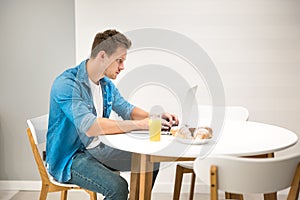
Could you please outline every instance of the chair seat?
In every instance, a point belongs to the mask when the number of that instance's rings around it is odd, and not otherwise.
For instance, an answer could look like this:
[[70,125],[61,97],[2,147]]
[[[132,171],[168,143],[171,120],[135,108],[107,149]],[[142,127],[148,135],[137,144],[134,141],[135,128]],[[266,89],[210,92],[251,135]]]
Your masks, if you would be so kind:
[[57,181],[51,176],[49,174],[49,179],[51,182],[52,183],[59,186],[72,188],[77,189],[81,188],[78,186],[78,185],[66,183],[62,183]]
[[[194,163],[194,169],[195,173],[205,184],[210,185],[211,197],[210,199],[214,200],[218,200],[218,190],[232,192],[237,194],[250,193],[263,193],[265,199],[276,199],[276,192],[285,189],[289,188],[289,192],[287,200],[298,200],[300,181],[300,153],[291,155],[281,156],[273,158],[250,158],[219,155],[210,155],[205,158],[197,158]],[[229,195],[230,198],[236,198]],[[237,199],[243,199],[242,197]]]
[[193,169],[193,162],[181,162],[183,163],[178,163],[179,166],[189,169]]

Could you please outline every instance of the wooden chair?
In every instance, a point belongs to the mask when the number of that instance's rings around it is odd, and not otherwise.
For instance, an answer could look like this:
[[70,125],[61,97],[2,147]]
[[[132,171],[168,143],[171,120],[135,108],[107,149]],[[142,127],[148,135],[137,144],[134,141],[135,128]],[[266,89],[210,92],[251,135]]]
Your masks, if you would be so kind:
[[218,200],[218,190],[226,191],[234,193],[259,193],[270,194],[290,187],[290,188],[287,200],[297,200],[299,195],[300,175],[300,154],[291,155],[282,157],[261,159],[259,158],[248,158],[225,156],[209,156],[203,159],[197,158],[194,163],[194,170],[196,174],[202,181],[210,186],[211,196],[210,200]]
[[[28,123],[29,128],[27,128],[27,133],[32,150],[38,169],[42,182],[42,186],[40,194],[40,200],[46,200],[48,192],[56,192],[61,191],[61,200],[67,200],[67,194],[68,190],[75,189],[83,189],[76,185],[70,184],[60,183],[56,181],[48,174],[41,156],[45,151],[45,146],[46,136],[48,125],[48,115],[44,115],[39,117],[27,120],[27,125]],[[90,195],[90,200],[97,200],[97,194],[94,192],[88,190],[84,190]]]
[[[183,174],[187,173],[192,175],[191,179],[191,183],[189,196],[189,200],[193,200],[195,183],[195,174],[193,168],[193,162],[188,162],[184,163],[179,163],[176,167],[175,186],[174,184],[173,200],[179,200],[182,182]],[[248,110],[246,108],[239,106],[227,106],[225,110],[225,119],[230,120],[240,120],[244,121],[248,120],[249,114]],[[199,106],[198,108],[200,121],[203,120],[211,120],[212,118],[212,111],[213,107],[211,106]]]

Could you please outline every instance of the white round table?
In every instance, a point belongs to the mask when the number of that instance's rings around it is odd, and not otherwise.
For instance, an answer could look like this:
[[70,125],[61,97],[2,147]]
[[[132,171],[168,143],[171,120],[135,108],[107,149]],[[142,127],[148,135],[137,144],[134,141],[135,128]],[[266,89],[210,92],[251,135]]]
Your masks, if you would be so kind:
[[246,121],[226,121],[222,129],[218,132],[213,132],[214,138],[205,144],[197,145],[183,144],[170,135],[161,135],[161,142],[149,142],[149,135],[144,132],[136,133],[117,134],[113,135],[106,135],[101,137],[102,142],[112,147],[126,151],[133,152],[131,170],[130,199],[133,200],[151,199],[151,188],[152,176],[153,162],[169,161],[168,162],[183,160],[192,160],[200,156],[205,156],[210,153],[213,154],[221,154],[239,156],[249,156],[267,154],[282,150],[290,147],[297,143],[298,139],[296,134],[284,128],[272,125],[262,123]]
[[246,121],[226,121],[223,128],[220,133],[218,133],[219,138],[206,144],[196,145],[191,145],[182,143],[178,141],[171,135],[161,135],[161,142],[153,142],[149,141],[149,135],[145,134],[145,130],[140,133],[133,133],[110,135],[102,136],[101,140],[107,145],[119,149],[136,153],[172,157],[196,157],[200,155],[204,148],[208,146],[212,148],[210,153],[217,154],[222,154],[240,156],[256,155],[270,153],[285,149],[297,143],[298,138],[296,134],[287,129],[272,125],[262,123]]

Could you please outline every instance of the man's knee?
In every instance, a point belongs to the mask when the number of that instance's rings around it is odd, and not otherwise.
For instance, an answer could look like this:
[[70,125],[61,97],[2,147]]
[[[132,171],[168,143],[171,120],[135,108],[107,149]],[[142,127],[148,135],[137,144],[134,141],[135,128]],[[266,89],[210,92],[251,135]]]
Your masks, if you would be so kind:
[[120,176],[114,180],[111,180],[110,185],[110,190],[109,194],[106,195],[106,197],[113,199],[127,200],[129,191],[128,190],[128,184],[126,180],[122,177]]

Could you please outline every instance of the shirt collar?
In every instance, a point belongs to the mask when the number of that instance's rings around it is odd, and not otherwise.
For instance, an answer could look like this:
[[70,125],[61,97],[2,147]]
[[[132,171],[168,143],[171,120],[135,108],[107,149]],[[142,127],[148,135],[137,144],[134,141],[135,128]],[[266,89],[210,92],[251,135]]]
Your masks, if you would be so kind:
[[[83,83],[89,86],[89,78],[87,73],[86,64],[88,60],[88,59],[83,61],[79,64],[78,73],[78,80]],[[105,85],[109,82],[109,78],[105,76],[104,77],[100,79],[100,83],[101,85]]]
[[86,64],[88,60],[88,59],[83,61],[79,64],[77,77],[79,81],[87,85],[89,85],[89,80],[86,68]]

